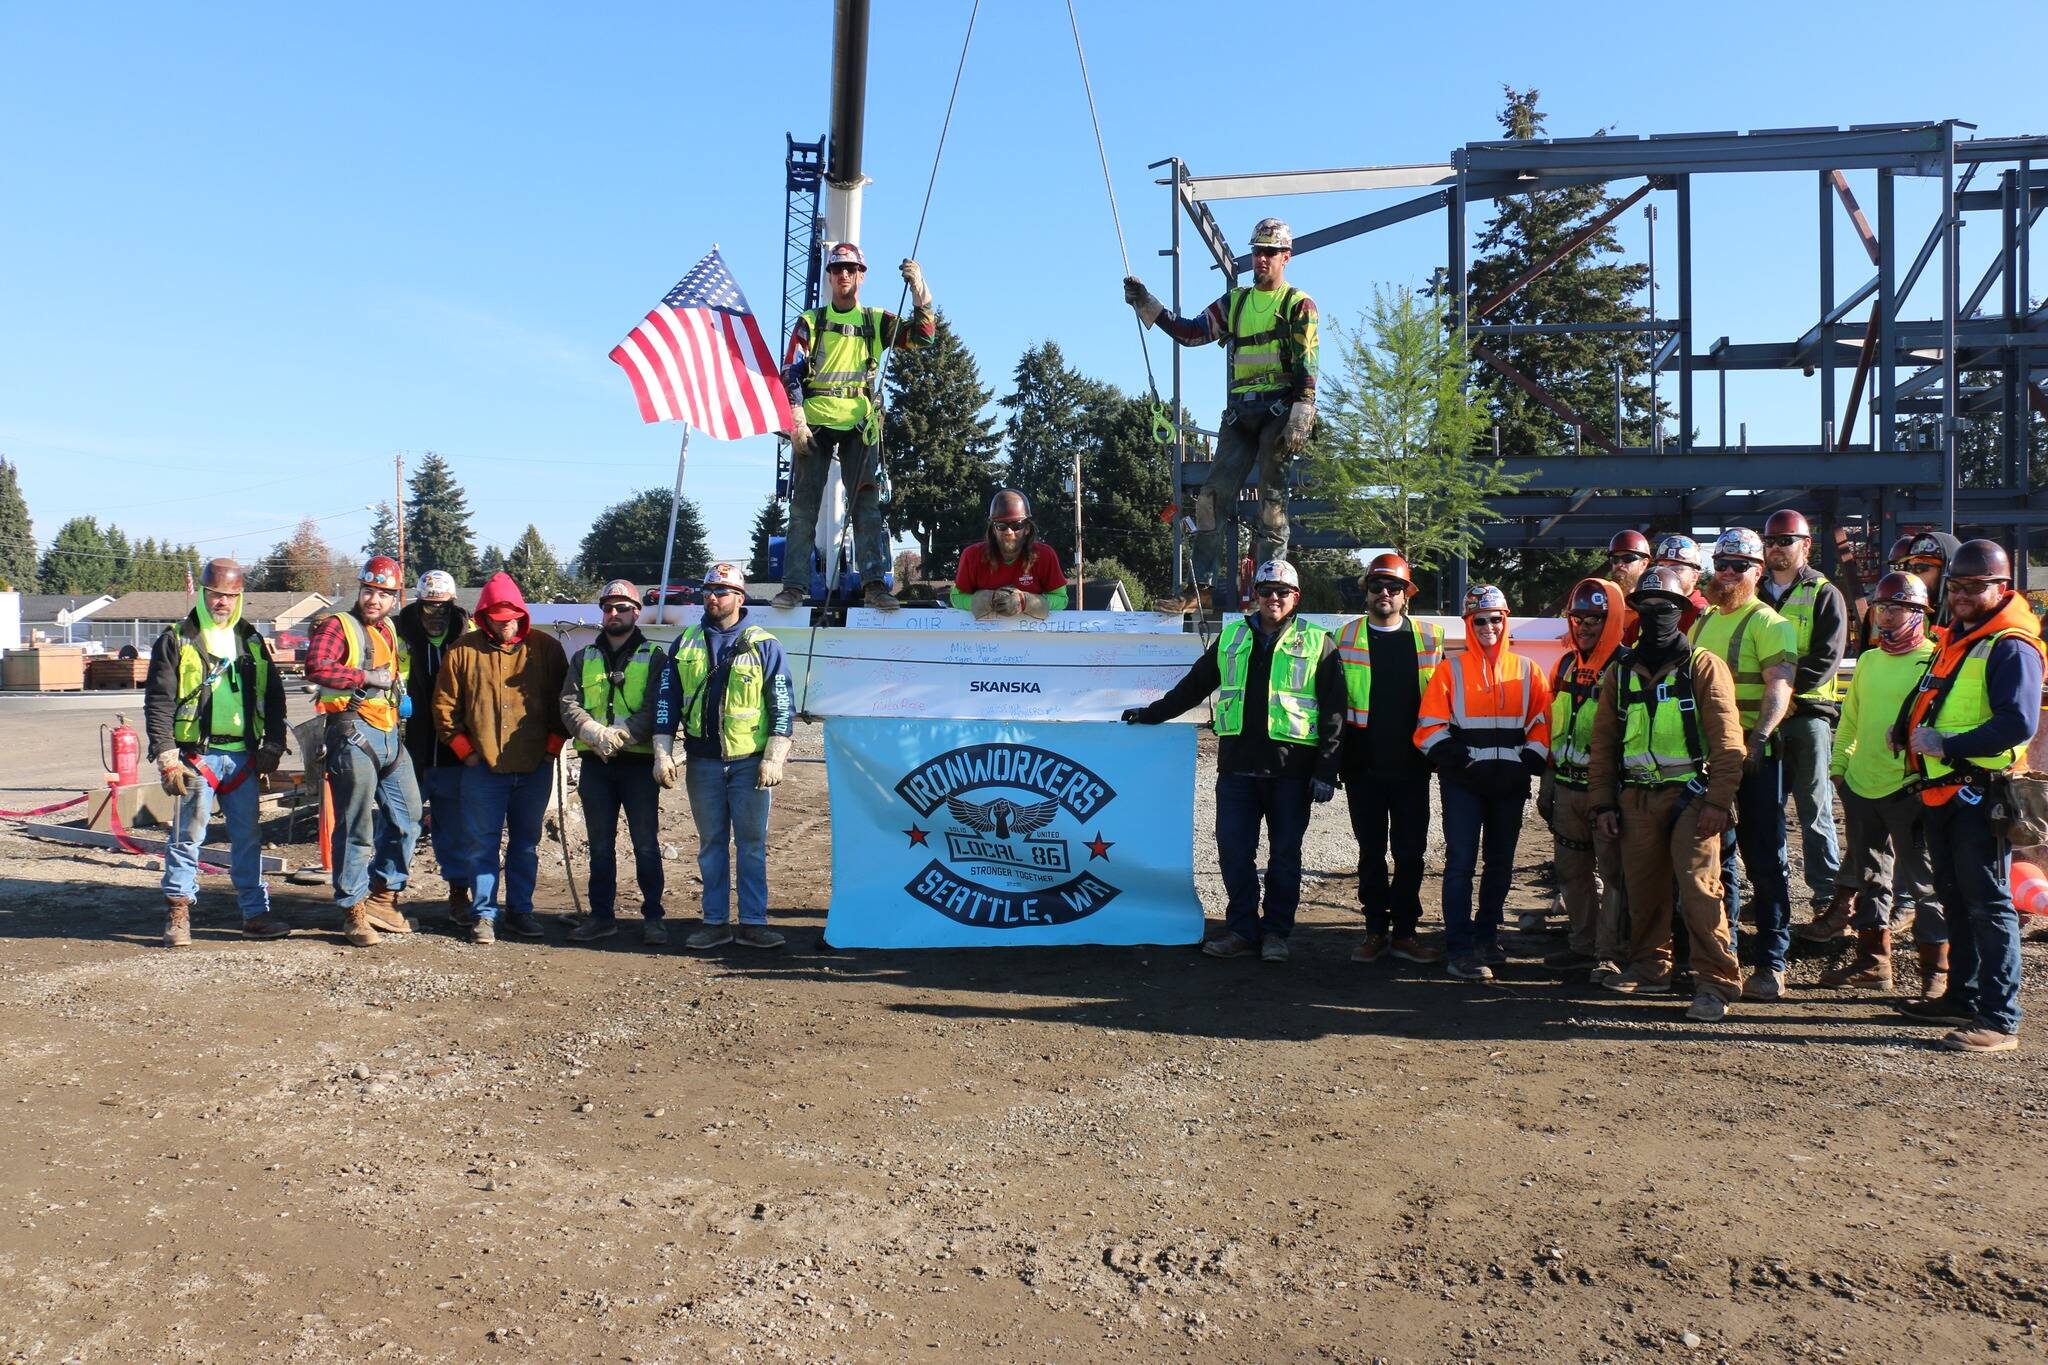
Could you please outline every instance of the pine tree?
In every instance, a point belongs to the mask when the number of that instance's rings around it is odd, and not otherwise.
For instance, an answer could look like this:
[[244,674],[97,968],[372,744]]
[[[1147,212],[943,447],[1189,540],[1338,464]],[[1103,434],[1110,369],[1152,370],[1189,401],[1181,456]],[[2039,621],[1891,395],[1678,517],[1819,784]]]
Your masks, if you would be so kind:
[[377,503],[376,517],[361,551],[366,558],[382,555],[396,558],[398,554],[397,528],[390,501]]
[[109,552],[112,558],[111,577],[107,590],[116,594],[133,590],[134,551],[127,534],[116,525],[110,524],[107,529],[106,540]]
[[42,558],[37,577],[44,592],[61,595],[95,596],[113,589],[117,582],[116,568],[117,558],[107,532],[102,531],[94,517],[73,517],[62,525]]
[[776,577],[771,571],[769,558],[770,550],[769,542],[772,537],[785,536],[787,531],[787,516],[782,502],[771,493],[756,516],[752,529],[750,562],[748,571],[750,580],[766,582]]
[[[665,487],[646,490],[601,512],[581,543],[577,561],[580,575],[597,583],[623,577],[643,586],[654,586],[662,569],[664,536],[670,511],[671,490]],[[710,564],[710,554],[699,508],[685,497],[678,510],[670,577],[672,584],[701,578]]]
[[413,576],[436,569],[447,571],[459,582],[472,581],[478,565],[465,494],[444,458],[430,451],[408,481],[410,496],[405,507],[405,543],[409,564],[405,570]]
[[885,437],[893,493],[886,509],[891,533],[915,538],[925,564],[949,561],[961,546],[980,539],[988,500],[999,486],[994,418],[982,415],[992,395],[982,384],[974,358],[940,314],[934,346],[898,355],[887,375],[888,402]]
[[504,569],[514,580],[530,602],[548,602],[565,591],[569,581],[553,551],[541,537],[536,526],[529,524],[506,557]]
[[0,587],[25,592],[36,592],[38,581],[33,527],[28,507],[20,488],[17,466],[0,456]]
[[178,546],[167,543],[160,545],[152,538],[148,538],[135,548],[127,591],[183,591],[186,586],[186,575],[189,568],[197,582],[196,549],[191,546]]
[[492,576],[506,569],[506,557],[499,547],[494,544],[486,547],[480,558],[478,568],[469,586],[479,587]]
[[[1084,547],[1089,556],[1108,556],[1162,590],[1171,582],[1173,535],[1170,521],[1160,515],[1173,502],[1171,448],[1152,439],[1152,407],[1147,399],[1131,397],[1108,385],[1096,385],[1088,405],[1089,448],[1084,451],[1082,474]],[[1072,501],[1067,498],[1067,523],[1070,535]]]
[[1100,401],[1102,387],[1068,366],[1056,342],[1046,341],[1022,355],[1013,373],[1013,390],[998,401],[1009,413],[1004,429],[1007,485],[1024,492],[1031,501],[1039,539],[1059,550],[1063,563],[1072,563],[1073,502],[1069,489],[1077,451],[1086,460],[1092,448],[1091,406]]

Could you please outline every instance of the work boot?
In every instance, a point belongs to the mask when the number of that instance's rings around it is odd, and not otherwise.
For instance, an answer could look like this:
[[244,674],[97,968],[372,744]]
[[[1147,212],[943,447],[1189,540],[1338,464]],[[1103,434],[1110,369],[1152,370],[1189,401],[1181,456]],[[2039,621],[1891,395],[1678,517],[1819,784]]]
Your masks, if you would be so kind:
[[1207,940],[1201,946],[1202,954],[1216,958],[1230,958],[1255,954],[1258,950],[1258,946],[1233,932],[1227,932],[1220,936]]
[[1351,954],[1350,960],[1359,963],[1370,963],[1378,961],[1389,952],[1390,935],[1383,933],[1368,933],[1365,938]]
[[1211,587],[1205,585],[1191,585],[1179,594],[1162,597],[1154,600],[1153,609],[1160,614],[1184,616],[1193,613],[1213,614],[1215,609]]
[[762,949],[774,949],[782,947],[786,941],[786,936],[764,925],[750,924],[741,924],[733,938],[739,945]]
[[1843,886],[1837,888],[1827,909],[1808,923],[1795,929],[1795,938],[1804,944],[1829,944],[1845,938],[1849,933],[1853,919],[1858,888]]
[[1686,1012],[1686,1018],[1697,1022],[1718,1023],[1725,1019],[1727,1012],[1727,1004],[1717,996],[1709,992],[1702,991],[1697,994]]
[[1507,964],[1508,958],[1504,949],[1497,941],[1486,944],[1480,954],[1482,961],[1489,966],[1503,966]]
[[1919,1023],[1970,1026],[1975,1024],[1975,1015],[1944,996],[1926,999],[1897,1000],[1893,1004],[1897,1012]]
[[1818,983],[1822,987],[1870,987],[1888,989],[1893,985],[1889,929],[1859,930],[1857,934],[1857,948],[1855,956],[1823,972]]
[[1937,1000],[1947,993],[1949,978],[1949,943],[1945,942],[1915,945],[1922,978],[1920,1000]]
[[405,934],[413,931],[410,923],[397,907],[398,893],[385,886],[380,880],[372,878],[370,895],[363,902],[370,925],[381,932],[389,934]]
[[1753,1001],[1772,1002],[1783,999],[1785,984],[1785,972],[1759,968],[1750,974],[1743,986],[1742,998]]
[[1451,959],[1447,964],[1446,971],[1456,979],[1471,982],[1491,982],[1494,978],[1494,974],[1478,952],[1462,954]]
[[292,932],[289,924],[276,914],[267,911],[246,919],[242,926],[245,936],[257,939],[275,939],[288,936]]
[[796,588],[784,587],[770,599],[769,605],[776,609],[792,609],[802,606],[805,596]]
[[532,939],[545,938],[545,930],[535,914],[531,912],[520,912],[506,911],[503,916],[506,926],[515,934],[521,937]]
[[571,931],[569,937],[575,942],[590,942],[612,936],[617,930],[616,918],[611,917],[597,918],[593,917],[586,920]]
[[713,949],[734,942],[734,936],[731,924],[724,922],[713,923],[707,922],[686,937],[684,945],[687,949],[698,951]]
[[893,612],[900,609],[901,604],[884,583],[876,581],[865,584],[863,596],[863,606],[885,612]]
[[665,947],[669,941],[668,933],[662,920],[657,918],[644,918],[642,926],[643,945],[649,947]]
[[1443,954],[1441,950],[1423,944],[1416,936],[1395,937],[1391,940],[1390,951],[1395,958],[1419,965],[1434,965],[1442,960]]
[[171,948],[190,946],[192,941],[190,919],[191,900],[180,897],[167,897],[167,914],[162,938],[164,946]]
[[472,944],[480,946],[490,946],[496,943],[495,925],[492,918],[479,915],[465,926],[469,940]]
[[1589,983],[1596,986],[1606,986],[1610,980],[1619,977],[1624,969],[1612,959],[1601,958],[1595,960],[1589,973]]
[[344,935],[351,945],[361,947],[374,946],[382,941],[381,936],[370,922],[366,901],[342,909]]
[[1541,963],[1545,968],[1556,971],[1572,971],[1589,969],[1597,965],[1597,959],[1591,955],[1582,953],[1568,946],[1544,956]]
[[472,916],[472,888],[468,886],[449,885],[446,901],[447,913],[450,924],[466,929]]
[[1261,959],[1266,962],[1285,963],[1290,959],[1290,947],[1287,939],[1276,935],[1268,935],[1262,941],[1260,948]]
[[1658,978],[1640,974],[1633,966],[1612,976],[1603,984],[1605,989],[1624,995],[1645,995],[1666,993],[1670,989],[1671,981],[1669,977]]
[[1992,1053],[2018,1050],[2018,1034],[1985,1027],[1956,1028],[1941,1038],[1937,1044],[1942,1050],[1970,1053]]

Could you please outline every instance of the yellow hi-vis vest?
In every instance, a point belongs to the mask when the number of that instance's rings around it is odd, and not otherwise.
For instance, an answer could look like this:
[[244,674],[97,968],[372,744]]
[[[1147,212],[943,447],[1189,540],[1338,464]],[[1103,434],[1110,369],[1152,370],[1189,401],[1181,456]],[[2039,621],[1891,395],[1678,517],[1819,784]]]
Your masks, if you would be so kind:
[[190,746],[235,751],[261,746],[263,738],[263,703],[270,667],[269,655],[261,636],[247,622],[238,622],[233,629],[238,658],[214,659],[204,651],[196,621],[189,617],[172,630],[179,642],[176,700],[172,720],[173,740],[182,748]]
[[[750,624],[742,628],[731,659],[721,713],[720,753],[725,760],[744,758],[763,750],[771,726],[765,702],[766,676],[759,645],[773,638],[767,630]],[[686,628],[676,639],[674,658],[682,693],[686,700],[681,726],[686,737],[703,738],[703,693],[711,668],[710,648],[701,625]]]
[[1749,648],[1749,662],[1745,663],[1745,640],[1754,632],[1760,634],[1785,620],[1759,598],[1754,598],[1736,613],[1724,613],[1715,608],[1702,613],[1689,631],[1689,642],[1723,658],[1733,676],[1735,697],[1742,727],[1746,733],[1756,726],[1764,690],[1761,654],[1753,641]]
[[808,361],[803,385],[805,421],[811,426],[844,430],[863,429],[871,432],[863,439],[874,440],[874,403],[872,387],[884,348],[882,309],[863,307],[842,311],[826,306],[805,312],[809,338]]
[[[1347,724],[1362,728],[1368,725],[1371,688],[1371,665],[1368,630],[1370,618],[1361,616],[1347,623],[1337,635],[1336,644],[1347,689]],[[1416,649],[1418,693],[1426,691],[1431,673],[1442,659],[1444,634],[1440,626],[1424,623],[1410,617],[1408,621]]]
[[1277,290],[1242,288],[1230,290],[1227,301],[1229,372],[1231,394],[1280,391],[1288,387],[1288,368],[1293,358],[1292,311],[1302,292],[1290,286]]
[[[1267,734],[1275,741],[1311,745],[1317,743],[1319,714],[1314,685],[1315,673],[1330,631],[1296,617],[1289,621],[1272,647],[1268,691]],[[1213,730],[1220,738],[1241,734],[1248,665],[1255,646],[1254,628],[1242,618],[1225,622],[1218,641],[1219,690],[1212,717]]]
[[[343,662],[346,667],[360,670],[385,666],[393,671],[394,687],[389,693],[367,693],[355,707],[360,719],[382,731],[396,730],[399,718],[399,695],[404,691],[410,663],[409,647],[387,620],[382,631],[369,632],[351,610],[335,615],[343,630],[346,644]],[[357,700],[354,692],[321,687],[316,690],[315,712],[336,713],[348,711]]]
[[[1815,608],[1820,591],[1829,584],[1825,577],[1797,579],[1784,598],[1777,603],[1774,609],[1794,626],[1798,655],[1804,659],[1812,642]],[[1842,698],[1842,679],[1838,667],[1813,690],[1797,694],[1796,700],[1837,704]]]
[[[606,726],[618,725],[641,710],[647,699],[654,661],[661,651],[655,643],[644,639],[617,673],[608,672],[603,651],[597,643],[584,646],[578,653],[576,662],[583,709]],[[651,739],[629,746],[621,752],[643,754],[653,752]],[[575,745],[580,752],[590,752],[590,746],[579,738]]]
[[[1962,734],[1991,720],[1992,712],[1986,685],[1988,658],[1997,641],[2010,637],[2030,639],[2023,630],[1999,630],[1970,645],[1947,687],[1945,695],[1938,695],[1929,702],[1919,722],[1944,735]],[[1937,785],[1956,772],[1972,770],[2004,771],[2023,761],[2029,745],[2024,740],[2007,750],[1987,756],[1973,756],[1952,764],[1938,755],[1913,755],[1924,766],[1926,782]],[[1930,666],[1917,688],[1921,692],[1939,692],[1943,681]]]
[[[1577,788],[1588,786],[1591,739],[1601,674],[1584,683],[1577,681],[1579,652],[1574,648],[1565,654],[1558,667],[1551,706],[1551,733],[1554,774],[1558,781]],[[1609,668],[1620,650],[1609,656]]]
[[1610,667],[1616,670],[1618,704],[1623,720],[1621,782],[1631,786],[1658,786],[1690,782],[1703,774],[1706,754],[1693,686],[1693,675],[1711,651],[1695,648],[1688,659],[1655,685],[1650,684],[1635,670],[1632,660],[1619,652]]

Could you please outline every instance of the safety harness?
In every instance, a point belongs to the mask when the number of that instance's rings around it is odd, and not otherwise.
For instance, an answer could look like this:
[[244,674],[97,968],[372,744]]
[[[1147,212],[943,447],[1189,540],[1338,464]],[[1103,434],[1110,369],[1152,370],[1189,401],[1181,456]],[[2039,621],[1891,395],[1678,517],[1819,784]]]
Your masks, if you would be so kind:
[[194,690],[178,698],[174,710],[195,703],[199,738],[197,745],[179,746],[180,760],[190,769],[198,773],[220,798],[236,790],[254,771],[254,757],[233,777],[223,783],[208,767],[195,760],[210,747],[213,736],[213,709],[210,703],[212,688],[225,678],[238,699],[242,714],[242,739],[246,745],[255,734],[254,714],[255,666],[247,651],[245,638],[237,628],[230,631],[235,652],[233,658],[217,658],[206,649],[203,636],[189,616],[174,629],[182,645],[191,645],[208,666]]

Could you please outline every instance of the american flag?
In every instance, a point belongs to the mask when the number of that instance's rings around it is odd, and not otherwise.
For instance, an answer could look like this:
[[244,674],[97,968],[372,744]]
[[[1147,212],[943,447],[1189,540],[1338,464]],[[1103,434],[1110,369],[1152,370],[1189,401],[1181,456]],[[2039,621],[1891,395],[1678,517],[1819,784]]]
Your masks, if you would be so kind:
[[735,439],[787,430],[792,417],[773,356],[740,289],[715,245],[610,354],[630,379],[644,422],[681,420],[716,438]]

